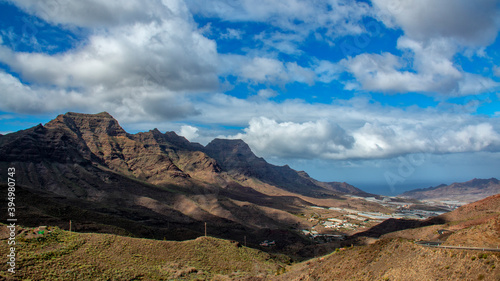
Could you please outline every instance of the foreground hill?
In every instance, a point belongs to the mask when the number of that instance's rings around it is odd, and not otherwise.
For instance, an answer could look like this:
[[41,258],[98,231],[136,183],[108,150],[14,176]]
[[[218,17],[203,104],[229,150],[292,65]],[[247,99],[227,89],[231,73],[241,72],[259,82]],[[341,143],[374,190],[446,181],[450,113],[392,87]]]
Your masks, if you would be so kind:
[[[500,280],[500,252],[494,252],[426,247],[413,242],[424,238],[446,240],[447,245],[456,245],[455,235],[469,242],[469,246],[476,246],[484,240],[492,244],[481,246],[494,248],[500,244],[500,230],[498,222],[500,215],[500,194],[463,207],[434,219],[434,224],[388,233],[380,238],[365,244],[348,239],[345,243],[355,245],[338,249],[327,255],[295,264],[285,255],[274,255],[246,247],[237,242],[206,237],[181,242],[140,239],[107,234],[73,233],[50,227],[39,235],[38,229],[24,228],[17,233],[17,274],[13,276],[7,273],[6,256],[0,257],[0,277],[6,280],[199,280],[408,280]],[[5,225],[0,225],[0,240],[9,237]],[[7,252],[8,243],[0,243],[0,252]]]
[[488,179],[475,179],[465,182],[459,183],[455,183],[448,185],[443,184],[438,186],[408,191],[400,195],[400,197],[411,198],[421,200],[437,200],[441,201],[450,200],[469,203],[500,193],[500,183],[498,179],[494,178]]
[[[5,280],[163,280],[183,280],[232,279],[252,276],[264,278],[274,274],[290,262],[286,256],[272,255],[253,249],[245,247],[237,242],[207,237],[200,237],[196,239],[181,242],[163,241],[133,238],[107,234],[77,233],[72,233],[55,228],[44,229],[44,234],[35,234],[39,229],[25,229],[17,236],[17,273],[13,275],[7,271],[7,258],[4,254],[0,259],[0,279]],[[0,248],[2,253],[8,253],[8,245],[2,241]],[[6,226],[0,224],[0,234],[5,234]]]
[[390,239],[391,240],[381,240],[371,245],[365,246],[359,246],[335,252],[329,255],[296,265],[290,268],[288,272],[275,278],[275,280],[366,280],[406,280],[410,281],[415,280],[500,280],[500,255],[496,253],[483,253],[479,251],[471,251],[429,248],[417,245],[411,241]]

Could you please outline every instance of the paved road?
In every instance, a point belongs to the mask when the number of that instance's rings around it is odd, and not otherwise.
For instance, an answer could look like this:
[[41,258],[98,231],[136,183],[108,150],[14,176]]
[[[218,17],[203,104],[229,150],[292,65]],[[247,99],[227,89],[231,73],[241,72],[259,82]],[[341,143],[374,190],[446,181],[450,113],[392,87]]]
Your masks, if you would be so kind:
[[444,242],[442,241],[419,241],[415,242],[415,243],[422,246],[431,247],[441,248],[450,249],[472,250],[487,251],[500,252],[500,248],[491,248],[473,247],[453,246],[442,246],[440,245]]

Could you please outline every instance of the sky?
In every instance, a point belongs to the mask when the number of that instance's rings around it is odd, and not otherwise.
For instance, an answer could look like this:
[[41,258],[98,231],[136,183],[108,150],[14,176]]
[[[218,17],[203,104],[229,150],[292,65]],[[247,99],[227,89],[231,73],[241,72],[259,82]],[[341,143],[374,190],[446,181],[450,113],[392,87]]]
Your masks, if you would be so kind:
[[287,164],[322,181],[345,181],[366,191],[394,196],[410,189],[500,176],[500,0],[374,0],[370,1],[316,0],[163,0],[138,1],[0,0],[0,133],[4,134],[45,123],[65,112],[97,113],[107,110],[130,133],[152,130],[174,131],[192,141],[206,145],[214,138],[239,138],[248,143],[255,154],[276,165]]

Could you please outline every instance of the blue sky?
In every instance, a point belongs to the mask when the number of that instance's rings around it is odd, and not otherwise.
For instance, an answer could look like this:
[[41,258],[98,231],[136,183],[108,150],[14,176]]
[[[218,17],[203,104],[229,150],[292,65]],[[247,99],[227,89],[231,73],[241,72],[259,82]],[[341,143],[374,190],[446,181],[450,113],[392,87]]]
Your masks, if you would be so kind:
[[495,0],[443,0],[438,2],[427,0],[320,1],[276,0],[201,1],[197,0],[140,1],[72,1],[62,0],[40,1],[0,1],[0,133],[7,133],[47,122],[59,114],[71,111],[90,113],[108,111],[131,133],[157,128],[163,131],[175,131],[192,141],[205,144],[215,137],[238,138],[245,140],[256,154],[275,164],[287,164],[323,181],[346,181],[368,191],[386,194],[398,194],[409,189],[480,178],[499,177],[500,151],[500,2]]

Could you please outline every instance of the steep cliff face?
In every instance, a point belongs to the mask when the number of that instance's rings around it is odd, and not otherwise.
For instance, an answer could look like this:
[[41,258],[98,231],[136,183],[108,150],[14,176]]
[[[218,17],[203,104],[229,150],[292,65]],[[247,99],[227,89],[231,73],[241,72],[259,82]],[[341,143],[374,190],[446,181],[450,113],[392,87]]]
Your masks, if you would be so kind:
[[89,164],[93,158],[92,152],[82,139],[76,134],[71,131],[60,128],[49,129],[40,124],[32,128],[3,136],[0,139],[0,161],[10,162],[17,161],[31,162],[36,163],[44,161],[48,161],[60,163],[66,163]]
[[195,178],[203,181],[214,182],[221,170],[215,161],[200,151],[204,147],[198,144],[191,143],[183,137],[179,136],[173,132],[161,133],[157,129],[133,135],[126,132],[112,116],[105,112],[97,114],[90,114],[68,113],[60,116],[41,127],[48,131],[57,131],[64,132],[80,142],[91,152],[93,161],[106,166],[112,170],[154,184],[169,184],[192,185],[191,178]]

